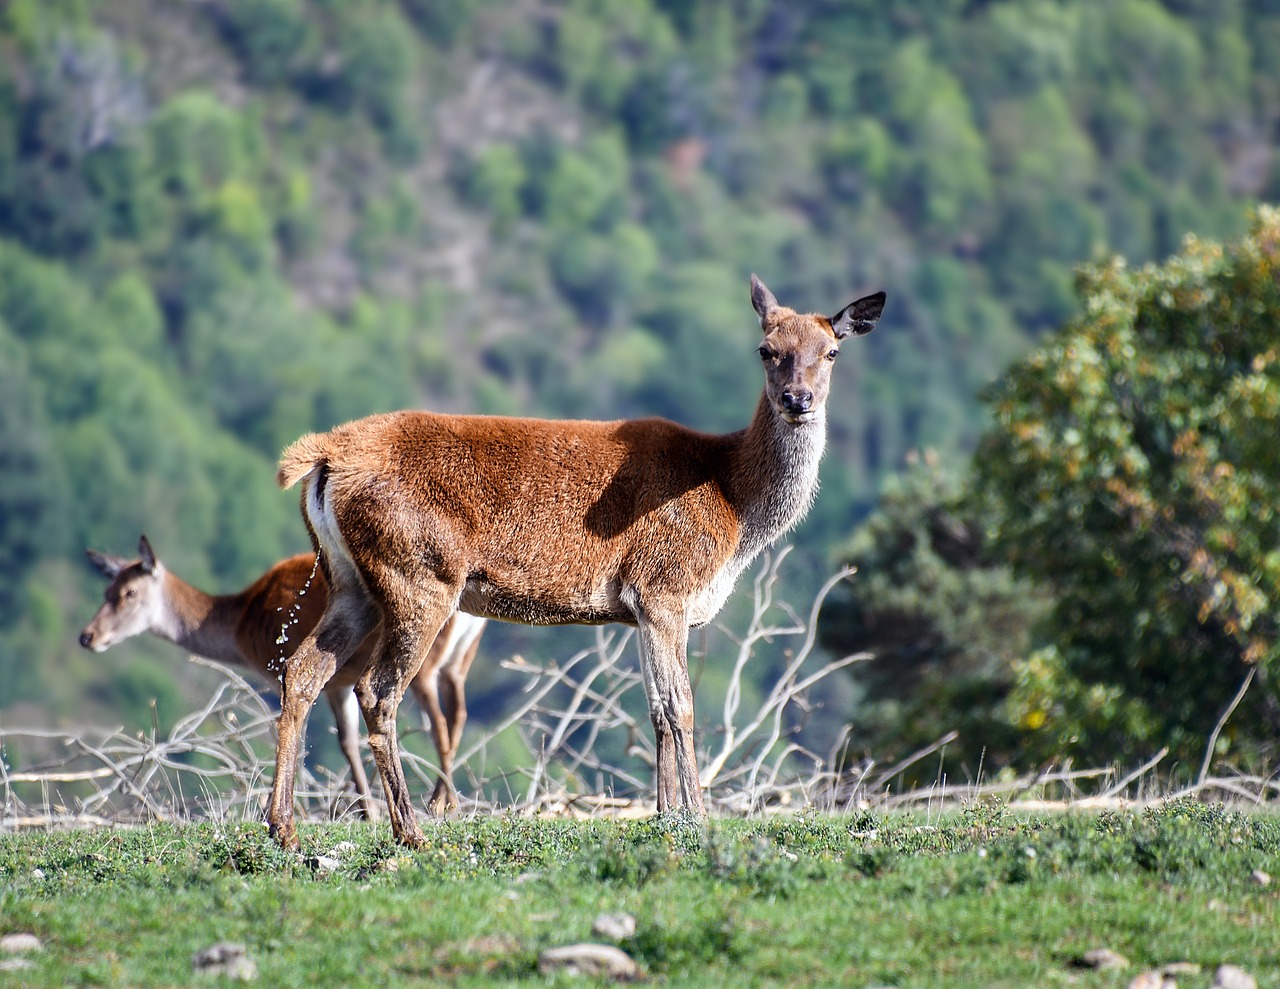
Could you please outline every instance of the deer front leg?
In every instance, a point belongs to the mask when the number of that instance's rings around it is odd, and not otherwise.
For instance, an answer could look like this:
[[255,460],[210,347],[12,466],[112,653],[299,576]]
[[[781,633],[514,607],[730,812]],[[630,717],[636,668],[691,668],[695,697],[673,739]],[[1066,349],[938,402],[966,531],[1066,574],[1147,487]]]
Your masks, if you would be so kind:
[[705,814],[697,767],[693,733],[694,719],[693,696],[687,668],[687,628],[683,607],[660,608],[650,605],[635,610],[639,627],[643,674],[656,743],[657,803],[659,812],[680,808],[697,815]]
[[351,769],[353,784],[357,793],[360,816],[366,820],[377,821],[380,816],[379,808],[373,799],[370,786],[361,758],[359,728],[360,715],[357,701],[352,689],[325,690],[334,717],[339,745]]

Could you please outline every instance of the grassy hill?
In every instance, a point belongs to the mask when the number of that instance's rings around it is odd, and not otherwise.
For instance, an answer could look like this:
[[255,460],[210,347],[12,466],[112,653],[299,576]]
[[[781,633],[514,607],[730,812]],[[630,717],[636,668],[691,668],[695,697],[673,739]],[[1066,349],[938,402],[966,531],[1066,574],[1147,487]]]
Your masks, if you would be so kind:
[[[628,822],[487,819],[438,825],[429,849],[409,855],[391,845],[385,826],[326,826],[304,831],[305,857],[280,853],[259,825],[233,823],[0,836],[2,932],[35,934],[43,946],[16,975],[23,985],[110,984],[153,986],[196,983],[215,977],[191,959],[216,942],[238,942],[264,984],[346,985],[391,980],[414,985],[577,985],[582,977],[540,967],[547,950],[584,942],[612,944],[629,954],[644,979],[681,985],[999,987],[1062,983],[1095,989],[1128,985],[1142,973],[1169,967],[1179,986],[1208,989],[1219,965],[1234,965],[1265,986],[1280,966],[1275,939],[1277,896],[1250,874],[1280,868],[1280,838],[1274,818],[1176,802],[1149,811],[1035,815],[992,804],[930,818],[892,814],[713,822],[704,829],[677,817]],[[620,913],[634,920],[634,932],[599,933],[597,919]],[[1088,955],[1110,951],[1108,967],[1086,964]]]

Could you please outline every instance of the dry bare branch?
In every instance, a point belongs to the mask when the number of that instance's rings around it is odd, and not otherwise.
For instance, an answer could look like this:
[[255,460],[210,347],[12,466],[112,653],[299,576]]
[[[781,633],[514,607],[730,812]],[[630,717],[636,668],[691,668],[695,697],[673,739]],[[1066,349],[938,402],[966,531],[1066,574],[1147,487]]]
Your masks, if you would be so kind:
[[[799,730],[810,712],[809,698],[828,679],[868,654],[821,660],[816,651],[816,619],[827,594],[852,571],[840,571],[824,583],[803,615],[777,598],[785,550],[763,559],[755,575],[745,629],[716,626],[709,632],[733,657],[717,718],[701,730],[703,781],[720,813],[749,814],[810,809],[828,812],[947,805],[994,797],[1014,807],[1123,806],[1179,797],[1216,798],[1260,803],[1280,798],[1280,783],[1272,776],[1208,775],[1216,739],[1251,683],[1248,676],[1212,734],[1195,784],[1177,791],[1154,776],[1165,749],[1126,775],[1109,768],[1076,770],[1069,763],[1016,777],[948,784],[940,767],[937,785],[896,793],[892,785],[906,769],[945,749],[955,731],[883,769],[872,759],[853,765],[846,754],[850,726],[835,730],[834,739],[815,741]],[[273,773],[276,714],[255,688],[232,668],[192,658],[222,676],[206,703],[178,720],[167,733],[86,728],[76,732],[0,728],[0,755],[22,756],[17,771],[0,757],[0,828],[126,823],[162,819],[260,819]],[[598,628],[592,645],[563,660],[536,664],[514,655],[501,666],[523,680],[517,704],[462,751],[456,767],[471,783],[467,812],[640,815],[653,812],[650,779],[654,753],[632,629]],[[355,803],[347,775],[304,766],[300,768],[295,803],[300,816],[314,820],[343,816]],[[488,757],[501,734],[515,730],[527,751],[522,763],[491,770]],[[437,769],[431,760],[406,750],[405,769],[430,793]]]
[[1226,723],[1243,699],[1257,672],[1257,666],[1253,665],[1249,669],[1232,701],[1223,712],[1211,733],[1207,743],[1204,757],[1197,778],[1197,783],[1203,783],[1207,776],[1219,736]]

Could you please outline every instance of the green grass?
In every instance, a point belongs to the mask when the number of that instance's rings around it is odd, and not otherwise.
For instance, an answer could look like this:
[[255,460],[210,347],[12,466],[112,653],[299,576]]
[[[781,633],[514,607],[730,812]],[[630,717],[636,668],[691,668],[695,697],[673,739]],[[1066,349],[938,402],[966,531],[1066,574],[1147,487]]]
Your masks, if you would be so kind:
[[[680,818],[582,822],[493,818],[427,826],[432,848],[411,855],[393,845],[386,826],[318,825],[302,829],[303,855],[280,853],[260,825],[185,825],[0,836],[0,933],[31,930],[46,942],[35,968],[6,977],[27,985],[157,986],[218,984],[219,978],[192,972],[190,955],[217,940],[244,941],[264,986],[581,985],[584,979],[537,974],[537,955],[543,948],[593,939],[591,923],[602,912],[628,911],[638,919],[637,933],[622,943],[653,983],[686,986],[1125,986],[1141,967],[1185,960],[1204,966],[1201,975],[1179,977],[1182,988],[1209,987],[1214,966],[1227,961],[1251,971],[1263,986],[1280,984],[1280,890],[1250,881],[1254,868],[1280,875],[1280,818],[1187,802],[1138,813],[1028,817],[991,803],[934,821],[905,816],[799,817],[699,824]],[[1127,972],[1093,972],[1072,965],[1086,950],[1105,945],[1133,960]],[[332,874],[318,875],[306,857],[327,853],[341,840],[355,844]]]

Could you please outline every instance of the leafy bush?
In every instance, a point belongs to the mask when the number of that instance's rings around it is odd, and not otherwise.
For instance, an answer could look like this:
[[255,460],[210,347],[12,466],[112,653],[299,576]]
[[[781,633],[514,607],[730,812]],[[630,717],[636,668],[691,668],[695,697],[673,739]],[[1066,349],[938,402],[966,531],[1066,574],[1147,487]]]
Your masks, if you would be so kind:
[[526,180],[525,167],[517,149],[508,144],[498,144],[488,147],[459,171],[458,183],[467,201],[476,207],[485,209],[492,215],[498,231],[506,231],[522,212],[522,190]]
[[164,104],[151,121],[150,128],[160,179],[166,187],[177,195],[194,198],[196,202],[228,181],[246,175],[254,151],[242,119],[235,110],[218,100],[216,96],[204,90],[194,89],[178,95]]
[[253,82],[265,85],[275,85],[289,80],[298,69],[297,58],[312,39],[312,24],[307,18],[302,0],[232,0],[219,8],[224,32],[245,66],[246,75]]
[[[967,478],[943,467],[935,456],[928,453],[887,484],[876,509],[837,553],[839,562],[859,572],[832,594],[821,616],[819,631],[823,646],[842,653],[869,650],[874,658],[849,668],[864,695],[851,737],[853,750],[871,752],[878,760],[892,762],[928,745],[952,729],[960,734],[945,750],[949,776],[975,780],[981,766],[988,774],[1021,758],[1018,731],[1005,718],[1004,699],[1013,687],[1016,664],[1029,656],[1034,628],[1047,609],[1043,595],[1028,582],[1015,577],[989,544],[987,533],[994,516],[967,493]],[[938,773],[935,760],[911,769],[908,779],[915,783],[931,781]]]
[[1196,760],[1215,724],[1250,671],[1261,674],[1219,739],[1220,752],[1248,759],[1271,749],[1280,719],[1280,697],[1273,682],[1280,649],[1275,615],[1280,602],[1280,518],[1272,508],[1280,494],[1280,460],[1274,440],[1280,420],[1280,362],[1273,331],[1280,318],[1280,212],[1262,207],[1247,238],[1222,246],[1190,237],[1180,254],[1159,265],[1132,271],[1119,261],[1089,267],[1080,278],[1083,314],[1005,376],[988,396],[996,420],[978,452],[982,482],[996,502],[1000,543],[1019,572],[1052,588],[1056,598],[1045,633],[1051,646],[1026,663],[1011,701],[1020,722],[1035,726],[1038,752],[1091,760],[1140,755],[1167,743],[1181,759]]
[[33,378],[23,350],[0,319],[0,571],[12,577],[0,583],[0,624],[15,622],[25,603],[25,583],[22,577],[52,548],[46,542],[47,534],[59,531],[58,521],[67,510],[65,482],[45,412],[39,387]]

